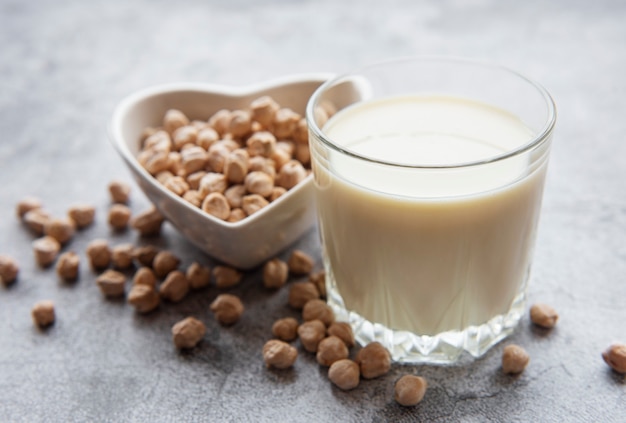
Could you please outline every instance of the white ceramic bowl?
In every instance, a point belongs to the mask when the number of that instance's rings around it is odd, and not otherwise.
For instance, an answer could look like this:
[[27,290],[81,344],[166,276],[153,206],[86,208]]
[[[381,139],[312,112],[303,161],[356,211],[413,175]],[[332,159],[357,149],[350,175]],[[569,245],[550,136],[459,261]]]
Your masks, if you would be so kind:
[[332,76],[328,74],[289,76],[259,84],[242,87],[232,87],[217,85],[193,83],[179,83],[153,87],[141,91],[124,98],[115,109],[110,126],[110,136],[114,145],[128,166],[139,186],[160,212],[190,241],[211,256],[223,262],[242,269],[252,268],[271,258],[299,238],[313,225],[316,216],[313,194],[312,176],[308,176],[305,180],[260,211],[236,223],[225,222],[208,214],[167,190],[140,165],[136,158],[139,148],[139,139],[143,128],[159,126],[166,111],[172,108],[179,109],[191,119],[207,120],[213,113],[222,108],[231,109],[245,108],[253,100],[263,95],[270,95],[282,106],[290,108],[304,116],[307,101],[316,88]]

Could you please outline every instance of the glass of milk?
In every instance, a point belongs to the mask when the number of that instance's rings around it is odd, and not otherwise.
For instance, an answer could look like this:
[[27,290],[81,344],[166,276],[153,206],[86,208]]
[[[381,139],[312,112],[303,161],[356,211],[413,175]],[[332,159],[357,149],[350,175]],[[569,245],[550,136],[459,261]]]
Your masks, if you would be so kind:
[[515,72],[499,66],[467,60],[432,57],[403,59],[373,65],[327,82],[314,93],[308,104],[309,139],[329,302],[340,320],[349,321],[360,344],[378,341],[387,347],[397,362],[454,363],[464,351],[477,358],[513,331],[524,311],[527,284],[529,278],[551,140],[556,118],[555,103],[543,87]]

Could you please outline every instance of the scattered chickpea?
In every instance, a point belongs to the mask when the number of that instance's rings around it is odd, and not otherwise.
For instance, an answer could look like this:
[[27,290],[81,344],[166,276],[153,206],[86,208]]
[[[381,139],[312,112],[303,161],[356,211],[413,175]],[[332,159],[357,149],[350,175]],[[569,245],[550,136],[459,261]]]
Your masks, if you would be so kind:
[[191,289],[199,289],[207,286],[210,284],[211,272],[210,268],[203,266],[196,262],[194,262],[187,268],[186,275],[187,279],[189,282]]
[[147,267],[140,267],[135,273],[133,277],[133,285],[145,285],[150,287],[155,288],[157,280],[155,275],[151,268]]
[[16,281],[19,271],[19,267],[17,261],[13,258],[9,256],[5,255],[0,255],[0,283],[5,286],[9,286]]
[[90,262],[92,268],[95,270],[103,269],[109,266],[111,259],[111,251],[107,241],[102,239],[96,239],[89,243],[86,250],[86,254]]
[[275,258],[266,262],[263,268],[263,283],[266,288],[273,289],[277,289],[281,287],[286,283],[288,276],[288,267],[287,263],[277,258]]
[[160,302],[160,298],[159,294],[154,287],[144,284],[134,284],[129,292],[127,300],[139,313],[147,313],[157,308]]
[[422,377],[411,375],[403,375],[396,383],[394,389],[394,398],[401,406],[414,406],[421,402],[426,392],[427,386],[427,381]]
[[131,188],[127,183],[120,181],[113,181],[109,183],[108,188],[110,195],[111,199],[113,203],[128,204]]
[[44,228],[45,226],[51,218],[49,214],[44,210],[39,208],[37,209],[33,209],[25,213],[23,220],[27,227],[35,234],[40,236],[44,234]]
[[153,269],[157,277],[162,278],[166,276],[171,272],[177,269],[181,262],[181,261],[177,256],[172,253],[168,251],[161,251],[156,254],[153,260]]
[[66,281],[75,281],[78,277],[79,266],[80,260],[79,256],[74,252],[69,251],[60,255],[57,261],[56,266],[56,271],[59,277]]
[[184,273],[178,270],[173,270],[167,274],[167,276],[159,288],[159,292],[162,298],[166,299],[172,302],[180,302],[188,293],[190,288],[189,283]]
[[159,251],[156,247],[150,245],[144,246],[136,247],[133,252],[134,259],[142,266],[150,267],[151,268],[153,264],[153,260]]
[[336,361],[330,365],[328,373],[329,380],[340,389],[345,390],[351,390],[358,386],[360,379],[360,374],[359,365],[353,361],[348,359],[342,359]]
[[391,357],[389,352],[383,345],[378,342],[371,342],[360,350],[357,354],[356,361],[359,365],[361,374],[364,378],[369,379],[375,378],[385,374],[391,369]]
[[80,229],[84,228],[92,224],[94,220],[95,216],[95,207],[91,205],[85,204],[78,204],[69,208],[68,213],[69,218],[73,220],[77,228]]
[[126,243],[118,245],[112,248],[111,253],[111,261],[114,268],[119,269],[127,269],[133,266],[133,259],[134,245]]
[[272,332],[275,337],[283,341],[290,341],[294,340],[297,336],[298,322],[295,318],[291,317],[285,317],[287,318],[282,318],[275,321],[272,327]]
[[265,363],[268,368],[273,367],[279,369],[285,369],[293,366],[298,354],[296,348],[283,341],[274,339],[266,342],[263,348],[263,356]]
[[241,272],[234,268],[226,266],[216,266],[213,270],[213,275],[215,279],[215,283],[218,288],[229,288],[239,284],[243,276]]
[[315,273],[310,274],[309,277],[309,281],[310,281],[315,284],[319,291],[322,298],[326,298],[326,286],[325,282],[326,280],[325,275],[326,277],[325,271],[322,270]]
[[129,207],[123,204],[114,204],[109,208],[108,218],[108,222],[111,227],[116,230],[123,230],[127,228],[129,221],[131,217],[131,211]]
[[530,309],[530,319],[534,324],[547,329],[553,328],[556,324],[559,316],[555,309],[550,306],[546,304],[539,303],[533,305]]
[[332,336],[336,336],[342,340],[346,345],[349,349],[355,345],[355,341],[354,334],[352,328],[349,323],[343,322],[334,322],[327,328],[327,335]]
[[137,230],[143,236],[151,236],[158,235],[160,232],[162,224],[164,220],[163,216],[153,206],[151,208],[134,216],[131,222],[131,226]]
[[268,201],[260,195],[256,194],[250,194],[252,195],[247,195],[243,197],[242,202],[242,209],[245,213],[248,216],[252,215],[268,205],[270,205]]
[[521,347],[517,345],[511,344],[506,346],[503,350],[502,361],[502,368],[504,373],[509,374],[518,374],[523,372],[529,362],[530,358],[527,352]]
[[319,292],[314,284],[310,282],[297,282],[292,284],[289,292],[288,299],[288,304],[292,307],[298,309],[302,309],[307,302],[313,299],[319,298]]
[[202,339],[206,333],[206,327],[202,321],[192,317],[188,317],[176,323],[172,328],[172,334],[174,345],[179,349],[187,349],[195,347]]
[[621,344],[617,343],[612,345],[606,350],[601,354],[604,360],[616,373],[626,374],[626,344]]
[[218,192],[209,193],[203,201],[201,207],[205,212],[222,220],[226,220],[230,215],[230,206],[225,196]]
[[297,330],[299,338],[306,351],[316,353],[320,342],[325,338],[326,328],[323,322],[316,320],[311,320],[313,321],[305,322],[299,326]]
[[43,328],[49,326],[53,324],[55,320],[55,310],[54,303],[49,300],[44,300],[36,303],[33,307],[31,311],[31,315],[34,322],[38,327]]
[[230,325],[236,323],[240,318],[244,310],[244,306],[239,298],[230,294],[219,294],[210,305],[210,309],[214,314],[219,323],[226,325]]
[[29,196],[24,198],[17,203],[16,210],[17,214],[19,218],[23,219],[27,212],[32,210],[41,209],[43,206],[41,202],[38,198]]
[[335,318],[333,310],[330,307],[324,300],[320,299],[312,299],[305,303],[302,310],[302,316],[304,321],[319,320],[323,322],[327,327],[331,325],[334,322]]
[[125,286],[126,278],[124,274],[114,270],[107,270],[99,276],[96,280],[96,282],[102,293],[105,297],[116,297],[123,296],[125,291]]
[[42,267],[47,267],[51,265],[57,257],[61,247],[60,243],[54,238],[49,236],[45,236],[34,241],[32,245],[37,263]]
[[339,360],[348,358],[349,352],[347,347],[341,339],[335,336],[330,336],[323,339],[319,342],[316,355],[316,359],[319,364],[323,366],[329,366]]
[[289,269],[290,272],[297,275],[310,273],[313,270],[314,262],[311,256],[300,250],[294,250],[291,255],[288,261]]
[[179,110],[175,109],[169,109],[165,114],[163,121],[163,126],[167,132],[171,134],[177,129],[184,126],[189,125],[189,120],[185,114]]
[[74,221],[68,218],[53,218],[48,221],[44,226],[44,234],[51,237],[55,238],[60,244],[64,244],[70,241],[74,235],[76,227]]

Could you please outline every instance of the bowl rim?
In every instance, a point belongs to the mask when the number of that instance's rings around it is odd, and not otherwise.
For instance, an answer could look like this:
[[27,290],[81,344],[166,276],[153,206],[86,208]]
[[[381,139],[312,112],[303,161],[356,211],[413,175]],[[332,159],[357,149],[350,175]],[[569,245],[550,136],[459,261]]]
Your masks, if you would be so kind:
[[[228,222],[217,218],[190,204],[164,187],[149,173],[140,165],[137,159],[130,151],[129,146],[122,134],[121,123],[131,108],[139,102],[160,95],[186,91],[236,98],[265,91],[285,85],[292,85],[317,82],[321,85],[335,76],[335,74],[319,72],[321,73],[309,73],[293,74],[245,85],[233,85],[198,82],[186,82],[182,81],[153,85],[131,93],[120,100],[114,108],[107,130],[109,139],[117,151],[128,165],[154,188],[158,188],[170,199],[185,207],[190,211],[228,229],[240,229],[254,224],[271,212],[274,206],[278,206],[296,193],[296,188],[310,182],[313,177],[311,173],[296,186],[289,190],[277,200],[253,215],[236,222]],[[304,111],[301,116],[305,117]]]

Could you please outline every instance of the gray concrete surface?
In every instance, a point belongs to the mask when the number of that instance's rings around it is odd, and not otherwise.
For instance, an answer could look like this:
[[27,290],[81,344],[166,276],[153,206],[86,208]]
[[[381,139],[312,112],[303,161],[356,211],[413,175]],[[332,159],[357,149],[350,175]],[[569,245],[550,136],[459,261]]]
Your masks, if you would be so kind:
[[[65,421],[311,421],[618,422],[626,420],[626,380],[606,367],[599,353],[613,341],[626,342],[626,118],[626,3],[619,1],[507,1],[485,0],[320,2],[308,1],[105,1],[38,1],[0,0],[0,252],[16,257],[22,266],[18,283],[8,288],[0,287],[0,422]],[[106,137],[106,125],[114,105],[127,93],[154,84],[181,80],[236,84],[250,83],[285,74],[314,71],[339,72],[385,58],[420,54],[460,55],[508,64],[544,84],[557,100],[559,115],[529,297],[555,306],[562,316],[556,329],[548,333],[531,328],[526,317],[510,341],[523,345],[533,358],[525,373],[514,379],[500,373],[501,343],[478,361],[464,360],[458,367],[396,366],[382,379],[362,382],[356,390],[345,393],[332,387],[312,356],[302,353],[293,371],[265,370],[259,353],[275,318],[295,313],[286,307],[286,289],[273,294],[261,288],[259,271],[251,272],[233,292],[241,296],[248,310],[240,323],[226,330],[216,325],[207,306],[217,294],[215,287],[192,294],[180,304],[164,306],[156,313],[141,317],[122,301],[104,301],[84,260],[85,245],[95,237],[111,237],[113,243],[144,242],[133,233],[111,234],[106,223],[106,185],[112,178],[131,179]],[[39,196],[51,212],[61,216],[72,202],[85,201],[97,205],[97,223],[77,236],[69,248],[80,253],[84,263],[77,284],[60,283],[52,271],[35,267],[30,246],[33,236],[15,219],[14,204],[27,194]],[[190,352],[178,353],[170,342],[170,325],[189,314],[206,320],[209,330],[202,344]],[[414,408],[402,408],[392,400],[393,382],[405,372],[426,376],[431,385],[422,404]],[[47,297],[57,302],[58,322],[43,333],[33,327],[29,312],[33,303]],[[212,263],[167,225],[162,239],[155,242],[178,253],[187,265],[194,260]],[[295,245],[313,254],[319,262],[319,243],[314,230]],[[148,202],[135,188],[131,202],[134,213],[145,208]]]

